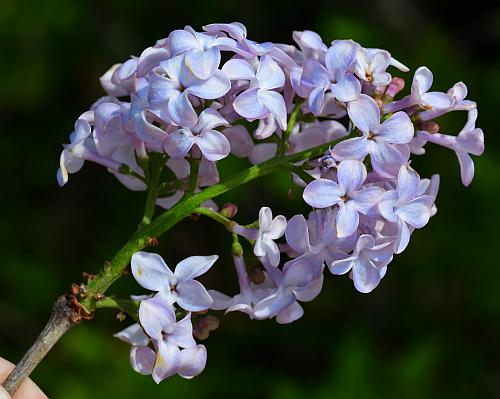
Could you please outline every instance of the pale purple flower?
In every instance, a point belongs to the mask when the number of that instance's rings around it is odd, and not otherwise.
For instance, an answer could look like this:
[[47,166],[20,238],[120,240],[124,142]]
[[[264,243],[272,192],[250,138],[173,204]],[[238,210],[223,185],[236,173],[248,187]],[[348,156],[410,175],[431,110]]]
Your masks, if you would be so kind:
[[323,284],[323,268],[313,264],[307,259],[303,258],[292,263],[285,267],[283,274],[277,269],[281,278],[276,291],[271,295],[263,299],[255,305],[254,314],[254,318],[261,319],[270,318],[281,315],[279,314],[288,309],[289,310],[276,320],[281,324],[289,323],[302,316],[303,310],[296,301],[308,302],[313,300],[320,292]]
[[313,114],[320,115],[325,103],[325,94],[329,89],[339,101],[346,102],[355,100],[361,92],[361,85],[358,79],[352,74],[347,72],[349,68],[355,60],[357,49],[359,45],[351,40],[337,40],[332,43],[325,56],[325,67],[317,59],[309,59],[304,65],[301,83],[310,88],[310,92],[308,96],[308,104]]
[[[136,148],[140,145],[139,141],[132,135],[125,131],[122,118],[123,114],[127,110],[116,103],[105,102],[98,105],[95,109],[94,122],[95,126],[93,134],[96,151],[101,155],[128,167],[138,175],[143,175],[143,171],[139,166],[136,159]],[[145,191],[146,185],[140,180],[131,176],[122,174],[110,168],[110,172],[114,174],[121,183],[131,190],[136,191]]]
[[186,57],[185,62],[191,73],[196,77],[202,80],[206,80],[215,74],[220,62],[221,56],[220,49],[230,50],[236,48],[236,42],[232,39],[225,37],[218,37],[206,33],[196,32],[189,26],[182,30],[176,30],[170,33],[169,38],[169,44],[173,56],[186,53]]
[[207,108],[200,114],[197,122],[194,126],[182,128],[171,133],[165,138],[164,145],[165,150],[173,159],[181,159],[185,157],[194,145],[198,147],[205,158],[211,161],[217,161],[226,157],[231,151],[230,143],[224,134],[214,129],[215,127],[228,125],[227,121],[213,108]]
[[331,153],[337,160],[354,159],[362,160],[369,153],[373,169],[382,177],[392,177],[396,175],[401,164],[408,160],[409,154],[409,149],[407,144],[411,142],[414,132],[413,124],[407,114],[399,111],[380,124],[380,111],[375,101],[369,96],[361,94],[358,100],[350,102],[348,109],[349,116],[354,124],[363,134],[362,136],[345,140],[335,145]]
[[407,247],[411,233],[412,228],[421,228],[425,226],[429,220],[434,200],[433,196],[429,195],[420,195],[420,178],[416,172],[410,167],[407,162],[401,166],[398,176],[396,189],[387,191],[384,193],[378,206],[379,211],[383,218],[392,223],[396,223],[398,228],[398,233],[394,243],[394,252],[397,254],[401,253]]
[[189,95],[193,95],[200,98],[209,100],[218,98],[223,96],[230,90],[230,82],[227,76],[217,68],[207,79],[200,79],[193,74],[187,65],[187,54],[181,54],[160,63],[160,67],[148,75],[150,81],[149,94],[149,100],[151,104],[156,105],[167,102],[167,106],[168,114],[172,121],[178,125],[184,127],[190,127],[196,124],[197,118],[196,113],[189,99]]
[[254,254],[259,257],[263,257],[266,256],[272,266],[278,266],[280,259],[280,252],[278,247],[274,241],[280,238],[285,232],[287,222],[285,217],[281,215],[276,216],[274,219],[270,208],[266,207],[262,207],[259,212],[259,228],[257,237],[254,248]]
[[285,233],[286,241],[293,253],[289,253],[290,256],[298,256],[297,258],[286,263],[292,263],[298,260],[306,258],[310,263],[319,267],[325,263],[329,266],[333,261],[347,257],[353,246],[356,239],[355,235],[343,238],[337,236],[336,217],[336,211],[330,210],[323,210],[317,209],[311,215],[307,221],[303,215],[295,215],[288,221]]
[[117,172],[122,164],[108,157],[100,155],[96,149],[94,140],[92,136],[92,126],[94,119],[94,111],[87,111],[79,117],[75,123],[75,130],[70,136],[70,144],[66,144],[60,156],[60,166],[57,172],[57,177],[58,183],[61,187],[67,183],[70,174],[78,172],[84,166],[85,159],[102,165]]
[[225,129],[222,132],[226,137],[229,141],[231,149],[231,153],[240,158],[245,158],[249,156],[251,152],[254,147],[254,143],[248,131],[245,126],[241,125],[235,125],[237,126],[232,126]]
[[423,111],[419,113],[419,119],[423,121],[431,120],[436,118],[442,115],[452,111],[469,110],[476,108],[476,103],[473,101],[464,99],[467,95],[467,89],[466,85],[462,82],[458,82],[451,88],[447,91],[447,95],[453,99],[453,103],[450,107],[444,108],[440,108],[428,110]]
[[341,275],[351,271],[355,288],[362,293],[368,293],[378,286],[381,279],[385,274],[386,267],[391,262],[393,255],[392,246],[390,242],[376,243],[375,239],[370,235],[364,234],[359,237],[352,255],[344,259],[333,262],[330,266],[330,270],[332,274]]
[[417,69],[414,75],[410,94],[401,100],[388,103],[384,107],[384,112],[386,113],[393,112],[416,105],[418,105],[425,109],[445,109],[453,105],[454,100],[450,95],[440,92],[429,92],[433,82],[433,77],[432,73],[428,68],[423,66]]
[[361,79],[377,86],[387,86],[391,81],[391,75],[385,71],[390,64],[391,60],[390,54],[384,50],[370,51],[367,49],[359,47],[356,56],[356,62],[354,69],[355,74]]
[[188,311],[201,311],[210,308],[212,303],[212,299],[202,284],[194,279],[208,271],[218,258],[218,255],[206,256],[191,256],[178,263],[173,273],[161,257],[156,253],[138,252],[132,256],[131,265],[133,275],[137,282],[143,287],[152,291],[158,291],[158,295],[171,303],[178,303],[179,306]]
[[326,208],[337,204],[339,208],[336,218],[337,233],[339,237],[347,237],[353,234],[357,229],[359,222],[359,213],[367,215],[376,213],[376,206],[383,192],[382,188],[375,186],[362,188],[363,184],[367,177],[367,173],[366,168],[362,162],[355,160],[346,160],[341,162],[338,168],[337,177],[338,183],[328,179],[321,179],[315,180],[308,184],[304,190],[303,197],[306,203],[315,208]]
[[236,97],[233,104],[234,110],[240,115],[248,119],[261,119],[273,114],[282,129],[286,129],[287,121],[287,113],[285,103],[283,96],[273,90],[283,87],[285,83],[285,76],[282,70],[279,66],[270,56],[267,55],[262,57],[259,64],[256,73],[253,66],[248,61],[241,59],[231,59],[222,67],[222,71],[232,80],[249,80],[249,88]]
[[264,283],[257,285],[252,283],[249,278],[243,256],[234,255],[233,258],[235,267],[237,274],[240,292],[232,297],[226,295],[218,291],[212,290],[208,291],[213,300],[211,307],[214,310],[226,310],[226,313],[234,311],[239,311],[247,314],[252,320],[254,317],[254,306],[264,298],[272,294],[275,290],[274,286],[267,273],[265,273],[265,279]]
[[157,384],[176,373],[185,378],[191,378],[202,372],[206,363],[206,348],[202,345],[197,345],[193,337],[193,331],[190,312],[181,320],[177,322],[174,310],[171,304],[163,298],[155,297],[141,302],[139,310],[139,317],[141,325],[153,342],[155,351],[148,347],[140,347],[131,355],[137,358],[134,363],[138,366],[143,365],[138,371],[144,374],[151,374]]
[[431,134],[427,132],[421,131],[417,132],[418,137],[429,142],[443,146],[452,150],[456,153],[459,161],[462,181],[466,187],[471,183],[474,176],[474,164],[472,159],[469,154],[480,156],[484,151],[484,135],[482,129],[474,127],[477,117],[477,109],[473,109],[468,112],[468,120],[458,136],[452,136],[439,133],[435,133]]

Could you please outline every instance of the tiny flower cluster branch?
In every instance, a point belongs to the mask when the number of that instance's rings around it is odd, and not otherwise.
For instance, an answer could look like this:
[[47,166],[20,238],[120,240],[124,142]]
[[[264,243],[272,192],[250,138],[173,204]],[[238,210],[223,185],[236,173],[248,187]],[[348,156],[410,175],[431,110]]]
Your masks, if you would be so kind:
[[[435,203],[440,182],[438,174],[422,179],[412,166],[411,157],[425,154],[426,143],[436,144],[457,153],[462,183],[469,186],[475,173],[472,157],[484,153],[483,131],[476,127],[477,103],[467,99],[467,87],[461,81],[445,92],[433,90],[433,73],[424,65],[413,73],[409,94],[402,96],[406,80],[393,74],[410,70],[384,49],[366,48],[351,40],[335,40],[328,45],[313,30],[292,33],[296,46],[271,42],[259,43],[248,38],[245,26],[237,22],[210,24],[197,31],[189,26],[174,31],[140,54],[112,67],[99,79],[106,93],[78,118],[62,153],[57,178],[61,186],[88,161],[102,165],[131,191],[147,191],[145,212],[138,231],[110,263],[110,267],[88,282],[82,306],[91,312],[99,307],[92,298],[105,292],[131,262],[132,277],[148,292],[131,298],[138,305],[137,322],[114,336],[131,345],[130,360],[134,370],[159,382],[175,374],[190,379],[204,370],[207,359],[206,347],[199,343],[218,327],[220,314],[238,311],[255,320],[274,319],[281,324],[292,323],[305,314],[301,303],[311,301],[321,293],[325,275],[348,275],[357,291],[368,294],[378,286],[395,256],[407,248],[413,231],[423,228],[437,211]],[[217,255],[187,257],[171,270],[160,255],[142,250],[182,219],[195,214],[222,224],[233,237],[232,253],[238,293],[224,293],[213,287],[207,289],[198,279],[220,262]],[[238,207],[234,204],[218,205],[213,199],[254,179],[279,170],[288,171],[291,187],[311,208],[307,215],[275,216],[270,208],[262,206],[253,223],[244,225],[236,221]],[[453,111],[467,111],[467,123],[457,135],[440,132],[438,117]],[[229,156],[246,159],[251,166],[220,183],[217,162]],[[166,210],[155,219],[158,207]]]

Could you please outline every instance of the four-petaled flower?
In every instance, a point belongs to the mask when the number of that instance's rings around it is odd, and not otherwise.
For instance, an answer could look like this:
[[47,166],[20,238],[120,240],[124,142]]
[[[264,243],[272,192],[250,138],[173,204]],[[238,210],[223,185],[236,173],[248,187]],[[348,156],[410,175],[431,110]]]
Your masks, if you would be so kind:
[[161,256],[154,253],[142,252],[138,252],[133,255],[131,262],[132,272],[137,282],[143,287],[149,290],[158,291],[157,295],[172,303],[176,302],[182,308],[189,311],[200,311],[208,309],[212,303],[212,299],[202,284],[194,279],[208,271],[218,258],[218,255],[206,256],[192,256],[185,259],[178,263],[174,272],[168,267]]
[[338,183],[328,179],[321,179],[315,180],[308,184],[304,190],[303,197],[306,203],[315,208],[324,208],[336,205],[340,206],[336,218],[336,224],[338,237],[347,237],[353,234],[357,229],[359,222],[359,212],[365,215],[376,214],[376,206],[383,192],[382,188],[375,186],[362,188],[364,182],[367,176],[366,168],[362,162],[355,160],[345,160],[340,163],[337,173],[337,177]]
[[254,248],[254,255],[261,257],[266,256],[272,266],[278,266],[280,259],[280,250],[274,241],[282,236],[285,231],[287,222],[285,216],[279,215],[273,219],[271,208],[266,207],[262,207],[259,212],[259,228],[257,237]]

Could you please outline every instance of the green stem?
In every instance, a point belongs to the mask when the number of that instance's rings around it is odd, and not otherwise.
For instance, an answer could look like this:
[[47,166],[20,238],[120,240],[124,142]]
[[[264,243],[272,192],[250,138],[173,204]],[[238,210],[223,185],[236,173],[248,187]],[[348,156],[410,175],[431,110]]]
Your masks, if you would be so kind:
[[146,173],[148,180],[148,186],[147,195],[144,213],[141,223],[142,227],[143,226],[150,224],[153,218],[156,207],[156,203],[158,196],[159,183],[164,162],[164,157],[160,154],[152,154],[146,166],[148,173]]
[[144,249],[149,245],[152,237],[159,237],[184,218],[192,214],[194,209],[198,207],[205,201],[216,197],[239,186],[243,185],[260,177],[265,176],[283,169],[288,170],[289,164],[321,155],[330,147],[343,139],[339,139],[289,156],[277,157],[258,165],[253,166],[232,176],[227,180],[209,187],[200,192],[185,198],[168,210],[146,225],[142,226],[116,254],[107,267],[100,272],[95,278],[89,281],[87,287],[87,297],[82,301],[82,305],[89,311],[94,311],[96,307],[96,298],[105,293],[108,288],[121,276],[128,265],[133,254]]
[[288,122],[287,127],[283,134],[277,153],[279,158],[280,157],[284,156],[289,145],[288,141],[291,133],[296,124],[297,120],[303,101],[298,101],[291,113]]
[[232,227],[236,224],[236,222],[227,218],[219,213],[208,208],[202,207],[198,207],[194,209],[193,210],[192,214],[200,214],[208,217],[222,224],[230,231],[232,231]]
[[199,172],[200,164],[200,159],[191,158],[189,159],[190,167],[190,172],[188,189],[185,194],[186,198],[192,195],[194,192],[196,188],[198,181]]
[[289,166],[289,170],[294,173],[298,175],[305,183],[308,183],[316,179],[305,171],[301,166],[293,165],[295,164],[290,164]]

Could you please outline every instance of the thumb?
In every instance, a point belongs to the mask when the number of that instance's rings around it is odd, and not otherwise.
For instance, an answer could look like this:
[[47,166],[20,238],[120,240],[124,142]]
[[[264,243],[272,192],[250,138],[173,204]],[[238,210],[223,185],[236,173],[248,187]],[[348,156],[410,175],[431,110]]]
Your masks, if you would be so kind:
[[0,387],[0,399],[11,399],[11,397],[7,391],[1,386]]

